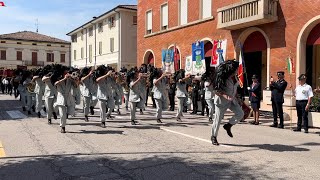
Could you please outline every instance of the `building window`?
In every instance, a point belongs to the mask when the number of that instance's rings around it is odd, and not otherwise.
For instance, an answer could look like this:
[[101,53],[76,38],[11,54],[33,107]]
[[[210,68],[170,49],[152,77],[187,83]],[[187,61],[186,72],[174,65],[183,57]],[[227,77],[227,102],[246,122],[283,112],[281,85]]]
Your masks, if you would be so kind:
[[93,55],[92,50],[92,45],[89,45],[89,62],[92,63],[92,58],[93,60],[92,53]]
[[90,27],[89,30],[89,37],[93,36],[93,27]]
[[200,8],[201,6],[201,18],[203,19],[208,18],[212,16],[212,0],[201,0],[200,3],[201,3]]
[[110,28],[115,27],[115,18],[116,17],[112,16],[108,18],[108,23]]
[[99,44],[99,55],[103,54],[102,53],[102,41],[100,41]]
[[75,34],[76,35],[72,35],[71,38],[72,42],[77,42],[77,35]]
[[60,54],[60,61],[61,63],[65,63],[65,54]]
[[133,25],[137,25],[137,16],[133,16]]
[[17,60],[23,61],[22,60],[22,51],[18,51],[16,52],[17,54]]
[[17,42],[17,44],[23,44],[21,42]]
[[83,36],[84,32],[82,29],[80,33],[81,40],[83,40]]
[[47,44],[47,46],[51,46],[51,44]]
[[84,55],[84,48],[82,46],[81,51],[81,59],[83,59]]
[[54,62],[54,53],[47,53],[47,62]]
[[36,46],[37,44],[38,43],[33,43],[31,44]]
[[114,52],[114,38],[110,38],[110,52]]
[[61,47],[66,47],[63,45],[61,45]]
[[74,59],[75,61],[77,57],[76,54],[76,50],[74,50]]
[[1,41],[1,43],[6,43],[6,41]]
[[0,53],[0,60],[6,60],[6,50],[1,50]]
[[179,25],[183,25],[188,23],[188,0],[179,0]]
[[98,26],[98,33],[104,32],[103,31],[103,23],[99,23]]
[[151,34],[152,32],[152,11],[148,11],[146,14],[146,34]]
[[161,6],[161,30],[166,30],[168,27],[168,4],[165,4]]
[[33,66],[37,66],[38,64],[38,53],[36,52],[32,52],[32,64]]

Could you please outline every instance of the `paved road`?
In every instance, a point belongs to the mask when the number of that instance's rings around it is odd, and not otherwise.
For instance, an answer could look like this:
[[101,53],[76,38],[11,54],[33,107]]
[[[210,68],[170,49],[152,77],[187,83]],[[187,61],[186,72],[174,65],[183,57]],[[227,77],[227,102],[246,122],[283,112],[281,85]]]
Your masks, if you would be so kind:
[[224,130],[220,128],[219,141],[222,146],[212,146],[210,142],[210,125],[205,117],[186,114],[183,122],[177,123],[173,118],[175,112],[166,112],[163,125],[157,124],[153,117],[156,110],[148,108],[144,115],[138,115],[140,125],[131,126],[128,120],[128,112],[122,111],[123,115],[107,122],[107,128],[103,129],[99,125],[98,116],[90,118],[90,122],[86,123],[81,117],[81,111],[76,115],[79,117],[68,120],[67,133],[62,135],[57,120],[51,125],[46,124],[46,119],[40,119],[33,117],[21,119],[12,119],[6,111],[20,111],[21,107],[17,101],[8,96],[0,96],[0,139],[3,149],[0,144],[0,154],[4,149],[5,156],[0,159],[0,179],[95,179],[244,179],[320,179],[320,137],[318,133],[320,130],[314,129],[309,134],[299,133],[294,133],[288,129],[282,130],[268,127],[271,119],[264,119],[262,126],[256,126],[245,124],[239,124],[233,128],[234,138],[229,138]]

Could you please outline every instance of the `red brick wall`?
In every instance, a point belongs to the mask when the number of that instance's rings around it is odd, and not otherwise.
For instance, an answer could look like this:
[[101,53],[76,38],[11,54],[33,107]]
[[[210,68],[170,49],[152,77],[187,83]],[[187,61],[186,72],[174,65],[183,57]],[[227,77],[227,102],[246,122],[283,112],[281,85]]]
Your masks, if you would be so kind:
[[[147,49],[153,50],[157,67],[161,67],[161,50],[175,43],[180,48],[180,52],[182,56],[182,63],[185,57],[191,54],[191,45],[194,41],[206,38],[216,39],[223,38],[228,40],[227,58],[229,59],[234,58],[234,45],[241,33],[248,28],[233,31],[223,30],[216,30],[217,20],[217,9],[221,7],[242,1],[240,0],[213,0],[212,3],[213,7],[212,12],[214,19],[206,22],[158,35],[145,38],[145,14],[148,9],[153,9],[153,32],[158,32],[160,28],[160,5],[168,1],[169,11],[169,28],[174,27],[178,25],[178,0],[138,0],[138,56],[137,58],[139,66],[143,62],[144,54]],[[275,76],[276,72],[280,70],[285,70],[286,64],[285,58],[290,54],[290,52],[295,64],[296,60],[296,48],[298,35],[302,28],[309,20],[318,15],[320,15],[318,8],[319,0],[305,0],[301,1],[289,0],[280,0],[278,7],[278,16],[279,20],[277,22],[256,26],[263,30],[269,38],[271,51],[270,58],[270,75]],[[188,5],[188,22],[199,20],[199,0],[189,0]],[[293,86],[295,83],[296,78],[293,78]],[[181,66],[184,67],[184,62]]]

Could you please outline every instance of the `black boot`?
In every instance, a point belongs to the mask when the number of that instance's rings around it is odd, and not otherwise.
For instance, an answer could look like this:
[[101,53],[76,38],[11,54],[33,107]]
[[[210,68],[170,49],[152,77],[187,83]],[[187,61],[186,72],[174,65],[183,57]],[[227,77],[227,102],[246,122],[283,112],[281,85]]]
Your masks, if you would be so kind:
[[52,114],[55,120],[57,119],[57,116],[55,112],[52,113]]
[[26,111],[26,108],[24,107],[22,107],[23,111]]
[[48,123],[50,126],[51,122],[51,119],[48,119]]
[[94,115],[94,107],[92,106],[90,106],[90,111],[91,115]]
[[212,144],[218,146],[219,144],[216,137],[212,136],[211,138]]
[[31,111],[28,111],[28,115],[31,115]]
[[140,109],[140,114],[143,115],[143,111],[144,110]]
[[65,128],[66,127],[61,127],[61,133],[66,133]]
[[86,114],[85,117],[85,122],[89,122],[88,116]]
[[233,137],[233,135],[231,131],[231,128],[233,125],[229,123],[227,125],[226,123],[223,127],[227,132],[227,134],[231,137]]
[[136,121],[132,120],[131,119],[131,124],[134,125],[138,124],[137,123]]
[[211,118],[209,118],[209,122],[212,123],[213,121],[213,119]]
[[181,118],[177,118],[175,119],[179,122],[182,122]]
[[43,111],[46,112],[46,107],[43,107]]
[[41,119],[41,113],[39,112],[37,114],[39,119],[40,117]]
[[101,122],[101,127],[104,128],[106,127],[105,122]]
[[157,123],[162,123],[161,119],[157,119]]
[[120,110],[119,108],[117,111],[118,116],[119,115],[121,115]]
[[32,111],[35,112],[35,106],[33,105],[32,107]]

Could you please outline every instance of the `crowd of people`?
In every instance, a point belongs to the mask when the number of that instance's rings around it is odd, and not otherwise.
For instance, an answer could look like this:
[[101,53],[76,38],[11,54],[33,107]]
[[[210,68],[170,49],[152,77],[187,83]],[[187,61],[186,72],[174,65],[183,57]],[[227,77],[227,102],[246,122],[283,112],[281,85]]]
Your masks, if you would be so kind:
[[[113,119],[112,112],[121,113],[120,109],[123,102],[125,107],[130,113],[130,121],[132,125],[137,125],[136,112],[144,113],[149,97],[151,97],[153,106],[156,110],[155,119],[158,123],[162,123],[164,110],[177,111],[176,121],[181,122],[184,114],[190,109],[192,103],[192,114],[207,115],[209,123],[213,123],[211,140],[213,145],[219,145],[217,138],[221,121],[227,109],[231,110],[234,114],[223,127],[229,136],[233,137],[231,127],[248,117],[246,106],[238,95],[239,86],[237,73],[239,64],[235,59],[224,62],[216,68],[214,72],[208,71],[200,76],[186,74],[185,70],[181,69],[172,74],[150,65],[143,64],[139,67],[129,69],[123,68],[118,72],[111,67],[102,65],[97,67],[86,67],[82,69],[78,69],[57,64],[43,67],[33,71],[25,70],[17,70],[14,78],[3,78],[1,83],[5,93],[12,94],[12,88],[16,98],[20,95],[23,111],[27,111],[29,115],[35,112],[41,119],[41,110],[45,111],[49,125],[52,118],[57,119],[59,114],[61,133],[65,133],[68,116],[75,116],[75,106],[83,102],[84,119],[88,123],[90,115],[95,115],[94,107],[99,103],[101,127],[106,128],[106,119]],[[277,72],[278,80],[270,80],[271,97],[274,120],[272,127],[284,128],[283,112],[284,92],[288,84],[284,79],[284,72]],[[300,83],[296,90],[298,118],[298,124],[295,131],[301,131],[301,123],[303,118],[305,131],[308,132],[307,113],[313,95],[311,87],[305,84],[306,75],[299,76]],[[249,98],[254,117],[250,124],[259,125],[261,93],[261,86],[256,75],[252,75],[252,85],[248,86]],[[279,115],[280,124],[277,120]]]

